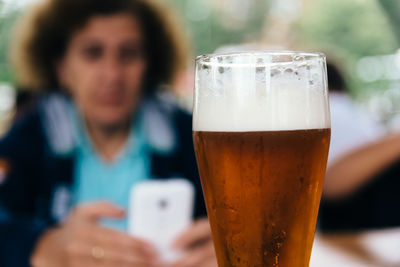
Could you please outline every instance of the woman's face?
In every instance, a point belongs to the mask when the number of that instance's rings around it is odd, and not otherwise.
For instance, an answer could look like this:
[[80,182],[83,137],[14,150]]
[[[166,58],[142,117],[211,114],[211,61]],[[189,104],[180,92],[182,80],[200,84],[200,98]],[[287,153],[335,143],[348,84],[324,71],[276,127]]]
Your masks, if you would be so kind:
[[92,17],[83,28],[77,31],[70,40],[65,55],[57,67],[59,82],[69,90],[79,110],[87,122],[102,127],[117,127],[128,122],[138,104],[140,96],[146,69],[146,61],[143,49],[143,38],[138,20],[127,14],[118,14],[114,15]]

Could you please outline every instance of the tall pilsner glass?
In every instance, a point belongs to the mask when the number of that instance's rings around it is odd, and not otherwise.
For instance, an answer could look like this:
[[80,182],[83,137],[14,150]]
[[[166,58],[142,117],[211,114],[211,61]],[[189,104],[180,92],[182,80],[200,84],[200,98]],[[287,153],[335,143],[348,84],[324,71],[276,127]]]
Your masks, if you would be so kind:
[[330,142],[330,120],[328,100],[325,56],[321,54],[285,51],[237,53],[199,56],[196,61],[196,79],[194,103],[193,133],[196,155],[219,266],[224,267],[249,266],[272,267],[307,267],[309,263]]

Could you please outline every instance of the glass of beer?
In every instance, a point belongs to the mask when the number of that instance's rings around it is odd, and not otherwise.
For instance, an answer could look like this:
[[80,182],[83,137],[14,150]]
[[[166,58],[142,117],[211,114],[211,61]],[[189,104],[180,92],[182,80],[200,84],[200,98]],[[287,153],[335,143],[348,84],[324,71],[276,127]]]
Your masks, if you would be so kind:
[[218,261],[220,267],[250,266],[271,267],[307,267],[309,263],[326,166],[330,140],[330,119],[327,90],[326,62],[324,54],[286,51],[265,52],[231,53],[199,56],[196,60],[196,74],[193,119],[193,134],[196,156]]

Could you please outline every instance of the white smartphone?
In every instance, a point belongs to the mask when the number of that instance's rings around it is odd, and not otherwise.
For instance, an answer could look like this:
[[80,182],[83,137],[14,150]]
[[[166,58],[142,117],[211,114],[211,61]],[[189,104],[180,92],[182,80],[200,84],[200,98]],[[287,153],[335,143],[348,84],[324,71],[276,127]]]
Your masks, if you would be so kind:
[[129,210],[128,213],[128,232],[133,236],[141,238],[149,242],[155,246],[159,252],[163,260],[167,262],[172,262],[178,259],[181,254],[177,251],[172,250],[171,246],[175,239],[189,227],[192,221],[194,201],[194,186],[188,181],[184,179],[169,179],[167,180],[150,180],[134,185],[131,190]]

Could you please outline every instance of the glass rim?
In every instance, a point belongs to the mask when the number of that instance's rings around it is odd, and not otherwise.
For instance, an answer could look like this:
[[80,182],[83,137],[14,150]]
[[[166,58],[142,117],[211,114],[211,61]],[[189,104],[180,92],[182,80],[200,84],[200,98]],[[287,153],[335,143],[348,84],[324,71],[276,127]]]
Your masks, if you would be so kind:
[[[324,53],[320,52],[294,51],[296,50],[251,50],[247,51],[241,51],[221,53],[214,53],[204,54],[197,56],[195,60],[196,64],[207,65],[212,65],[216,66],[223,65],[228,65],[232,66],[239,65],[243,65],[243,63],[237,63],[215,62],[206,62],[205,59],[216,58],[220,57],[222,58],[233,57],[242,55],[255,56],[300,56],[305,58],[301,61],[306,61],[320,59],[326,59],[326,55]],[[290,63],[295,61],[293,60],[286,60],[288,61],[276,62],[269,62],[268,64],[274,65],[278,63]],[[266,65],[266,63],[255,63],[250,65],[257,66],[262,65]],[[244,64],[249,65],[251,64]]]

